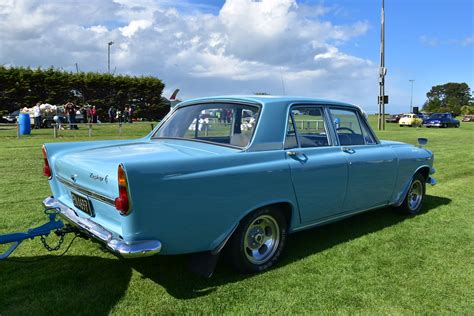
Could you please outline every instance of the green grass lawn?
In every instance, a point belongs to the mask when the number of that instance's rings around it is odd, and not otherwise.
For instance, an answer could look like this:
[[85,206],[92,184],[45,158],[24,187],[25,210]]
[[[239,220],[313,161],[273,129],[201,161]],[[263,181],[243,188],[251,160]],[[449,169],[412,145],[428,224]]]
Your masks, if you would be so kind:
[[[336,223],[291,235],[281,261],[276,267],[265,273],[245,276],[236,275],[222,259],[212,279],[202,279],[187,272],[187,256],[160,256],[130,260],[121,260],[101,250],[100,245],[77,238],[67,255],[52,259],[38,239],[25,241],[12,258],[17,261],[0,262],[0,315],[25,314],[159,314],[258,314],[322,313],[399,314],[471,314],[474,309],[474,217],[472,212],[474,203],[474,123],[463,123],[459,129],[400,128],[397,124],[387,124],[387,131],[377,132],[379,138],[415,143],[418,137],[428,137],[428,148],[434,150],[437,186],[427,188],[427,197],[421,214],[415,217],[404,217],[387,208],[362,214]],[[43,142],[89,140],[87,130],[61,131],[60,138],[54,139],[51,130],[34,130],[32,135],[16,139],[16,131],[0,127],[0,233],[19,231],[41,224],[45,221],[41,201],[50,194],[47,181],[42,175],[42,159],[40,147]],[[141,137],[150,131],[150,125],[124,125],[121,138]],[[118,128],[101,126],[94,129],[92,139],[119,139]]]

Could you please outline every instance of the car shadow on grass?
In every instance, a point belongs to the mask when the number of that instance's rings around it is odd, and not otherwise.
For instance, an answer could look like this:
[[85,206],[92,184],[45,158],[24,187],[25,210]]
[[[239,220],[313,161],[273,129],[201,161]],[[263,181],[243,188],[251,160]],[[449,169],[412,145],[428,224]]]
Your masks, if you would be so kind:
[[[33,311],[39,314],[54,314],[70,312],[76,314],[101,315],[108,314],[123,296],[129,286],[133,270],[138,271],[143,279],[148,279],[163,287],[173,298],[185,300],[208,295],[217,290],[219,286],[240,281],[253,276],[236,274],[221,257],[213,278],[206,279],[193,274],[188,271],[189,256],[158,256],[136,259],[124,259],[120,260],[86,256],[67,256],[47,260],[33,261],[50,257],[24,257],[11,261],[0,262],[0,311],[6,314],[29,314]],[[397,224],[411,217],[398,214],[389,208],[385,208],[357,215],[341,221],[290,235],[285,252],[275,269],[318,253],[337,245]],[[445,197],[427,196],[421,213],[426,213],[442,205],[450,204],[451,200]],[[155,293],[146,293],[152,297]]]
[[27,315],[31,314],[42,315],[72,314],[77,315],[108,315],[112,309],[124,294],[128,288],[132,272],[129,266],[115,259],[86,256],[65,256],[59,257],[49,256],[13,258],[14,261],[6,261],[0,262],[0,314],[11,315]]
[[[385,208],[367,212],[330,224],[289,235],[285,251],[275,269],[328,249],[334,246],[383,229],[399,223],[412,217],[401,214],[390,208]],[[178,299],[190,299],[210,294],[217,289],[219,285],[231,283],[253,276],[251,275],[240,275],[233,271],[221,256],[214,275],[208,280],[188,272],[188,256],[160,256],[128,261],[131,266],[142,274],[142,278],[147,278],[165,287],[169,294]],[[427,195],[420,216],[440,206],[449,204],[452,200],[448,198]]]

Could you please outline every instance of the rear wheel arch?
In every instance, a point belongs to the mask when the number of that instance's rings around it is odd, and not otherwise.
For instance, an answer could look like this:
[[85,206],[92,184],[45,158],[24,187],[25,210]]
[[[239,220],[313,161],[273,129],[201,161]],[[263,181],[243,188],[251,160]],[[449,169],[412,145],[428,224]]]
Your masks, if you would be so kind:
[[[247,213],[239,222],[237,227],[230,237],[226,246],[227,256],[232,266],[240,273],[259,272],[270,268],[277,262],[286,243],[286,239],[290,225],[293,212],[291,204],[286,202],[280,202],[263,205]],[[258,258],[261,254],[264,258]],[[258,237],[262,240],[260,244]],[[266,241],[269,240],[268,247]]]

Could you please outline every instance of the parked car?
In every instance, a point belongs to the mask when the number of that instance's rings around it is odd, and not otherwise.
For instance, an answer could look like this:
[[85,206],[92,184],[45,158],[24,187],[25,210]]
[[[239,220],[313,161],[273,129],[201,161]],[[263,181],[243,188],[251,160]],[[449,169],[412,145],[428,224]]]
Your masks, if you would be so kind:
[[420,126],[423,124],[423,120],[413,113],[408,113],[410,114],[403,114],[398,123],[399,123],[400,127],[407,126],[411,127],[413,126],[415,127]]
[[423,122],[430,117],[429,116],[429,115],[422,113],[417,113],[417,117],[421,119],[422,119]]
[[433,113],[429,118],[424,121],[423,126],[428,127],[454,127],[459,128],[460,124],[459,120],[453,118],[452,114],[450,113]]
[[[168,255],[192,253],[199,257],[216,259],[207,261],[212,266],[224,247],[234,268],[240,272],[258,272],[272,267],[281,255],[289,234],[342,219],[364,211],[391,206],[409,214],[419,214],[425,195],[425,183],[435,184],[432,151],[395,141],[382,141],[377,138],[359,107],[341,102],[307,98],[249,96],[204,98],[183,102],[176,106],[150,134],[139,139],[44,144],[44,175],[49,179],[52,195],[44,200],[45,206],[58,209],[62,217],[88,235],[105,244],[110,251],[124,257],[140,257],[159,253]],[[228,112],[231,122],[205,121],[201,116],[210,111]],[[252,118],[244,118],[244,112],[251,113]]]
[[463,119],[461,120],[464,122],[474,122],[474,115],[464,115]]
[[396,115],[391,115],[385,119],[386,123],[398,123],[402,115],[398,114],[394,114]]
[[3,116],[3,119],[6,120],[7,123],[16,123],[19,116],[20,110],[16,110],[5,116]]

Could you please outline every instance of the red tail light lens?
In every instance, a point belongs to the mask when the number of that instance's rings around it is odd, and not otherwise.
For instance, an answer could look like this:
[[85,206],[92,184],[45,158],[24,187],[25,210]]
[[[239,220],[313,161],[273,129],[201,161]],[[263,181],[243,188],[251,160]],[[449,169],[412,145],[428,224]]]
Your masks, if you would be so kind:
[[118,211],[123,215],[128,215],[130,211],[130,206],[128,192],[128,185],[126,175],[122,165],[119,165],[118,170],[118,181],[119,195],[115,200],[115,206]]
[[47,154],[46,149],[44,144],[42,147],[43,158],[44,160],[43,172],[44,176],[48,177],[49,179],[52,175],[51,168],[50,169],[49,163],[47,158]]

